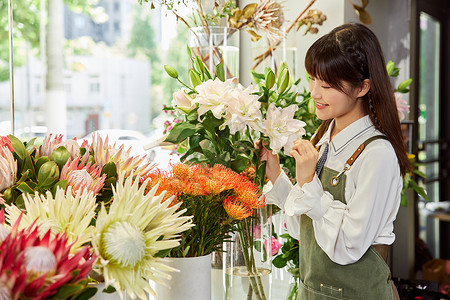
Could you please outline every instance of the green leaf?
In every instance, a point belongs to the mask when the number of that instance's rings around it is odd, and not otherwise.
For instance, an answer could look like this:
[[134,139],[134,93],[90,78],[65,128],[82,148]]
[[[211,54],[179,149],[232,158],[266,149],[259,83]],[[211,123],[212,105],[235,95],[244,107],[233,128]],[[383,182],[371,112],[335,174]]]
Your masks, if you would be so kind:
[[38,184],[36,187],[37,190],[43,189],[47,189],[51,187],[58,181],[60,172],[59,173],[59,168],[56,162],[52,161],[51,161],[44,163],[41,167],[38,173]]
[[36,184],[32,182],[23,182],[16,187],[16,188],[23,193],[25,193],[34,194],[35,190]]
[[43,156],[41,157],[40,157],[35,161],[36,171],[40,171],[39,170],[43,164],[49,161],[50,161],[48,157],[47,156]]
[[220,79],[221,81],[225,81],[225,74],[223,62],[222,60],[220,63],[216,65],[215,70],[215,77]]
[[187,138],[193,135],[196,131],[196,125],[182,122],[183,123],[178,123],[174,126],[165,140],[167,142],[173,143],[174,144],[178,144],[183,141]]
[[186,44],[187,52],[189,57],[192,57],[192,54],[191,49],[188,44],[187,46]]
[[408,78],[410,79],[405,80],[399,84],[398,88],[396,89],[401,90],[406,90],[408,86],[412,83],[412,78]]
[[236,173],[240,173],[245,170],[248,164],[248,159],[243,158],[239,158],[241,159],[232,160],[230,165],[232,170],[236,172]]
[[17,155],[22,161],[26,159],[25,158],[29,156],[29,154],[24,145],[19,139],[12,135],[9,135],[9,138],[11,142],[12,147]]
[[392,73],[393,72],[395,67],[395,63],[393,61],[389,60],[386,66],[387,72],[390,77]]
[[278,268],[283,268],[287,265],[287,261],[284,259],[283,259],[281,255],[279,255],[275,257],[272,261],[273,265]]
[[176,70],[172,67],[168,65],[164,65],[164,68],[167,74],[171,77],[177,79],[179,76]]
[[57,188],[61,188],[61,189],[65,190],[67,186],[67,180],[60,180],[62,181],[58,181],[52,188],[52,195],[55,196],[56,194]]
[[59,168],[59,170],[61,170],[70,157],[70,153],[64,146],[60,146],[51,153],[49,157],[50,160],[56,162]]
[[113,162],[108,162],[108,163],[104,165],[102,169],[101,174],[106,174],[107,176],[107,178],[114,178],[118,176],[117,171],[117,167],[115,163]]
[[190,83],[194,88],[202,83],[201,79],[198,73],[195,71],[191,69],[188,74],[189,75],[189,79]]

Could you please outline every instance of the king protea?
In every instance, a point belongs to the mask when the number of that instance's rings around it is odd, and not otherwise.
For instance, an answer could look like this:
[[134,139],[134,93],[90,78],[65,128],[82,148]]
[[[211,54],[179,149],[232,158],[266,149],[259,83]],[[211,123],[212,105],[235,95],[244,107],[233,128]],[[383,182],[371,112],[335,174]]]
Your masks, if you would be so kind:
[[96,200],[95,195],[91,192],[79,193],[73,195],[70,188],[66,191],[58,187],[54,198],[49,191],[44,195],[35,194],[34,196],[27,194],[24,197],[25,214],[19,208],[14,205],[6,205],[6,219],[11,224],[15,223],[20,217],[22,220],[18,226],[20,229],[25,228],[36,222],[40,227],[42,235],[50,229],[53,236],[59,233],[66,232],[68,241],[73,244],[72,251],[75,251],[91,240],[93,227],[89,225],[95,216]]
[[72,161],[69,159],[64,166],[61,171],[60,180],[67,180],[67,188],[71,187],[74,197],[78,191],[82,192],[86,192],[91,191],[96,195],[100,190],[103,186],[104,182],[106,178],[106,174],[101,175],[101,170],[99,166],[95,163],[91,165],[91,161],[86,165],[80,162],[80,157],[78,157]]
[[145,156],[130,156],[131,148],[127,150],[124,149],[124,144],[118,147],[114,144],[113,146],[109,145],[108,135],[103,142],[99,134],[97,134],[92,136],[92,144],[90,150],[93,154],[94,160],[99,166],[101,168],[108,163],[112,162],[116,165],[117,169],[117,173],[125,172],[125,176],[129,176],[133,170],[140,174],[145,174],[153,168],[153,164],[148,163]]
[[163,195],[155,196],[156,187],[146,194],[147,181],[140,188],[138,180],[133,180],[133,173],[125,180],[124,173],[119,174],[118,182],[113,190],[113,201],[107,213],[103,202],[96,223],[96,234],[92,240],[92,244],[99,259],[96,266],[103,275],[107,285],[112,284],[121,295],[125,292],[132,298],[148,299],[146,292],[156,295],[149,283],[150,280],[163,284],[162,278],[171,279],[166,272],[175,270],[164,264],[164,260],[155,256],[159,251],[179,246],[179,234],[192,226],[190,217],[181,217],[185,210],[177,211],[179,204],[169,207],[170,201],[162,201]]
[[[3,146],[0,146],[0,192],[9,187],[15,184],[16,180],[17,172],[17,162],[14,158],[13,154],[7,145]],[[4,200],[0,193],[0,204],[4,204]]]
[[[66,298],[84,289],[87,283],[86,277],[91,269],[95,259],[91,254],[88,247],[84,247],[74,254],[70,254],[70,245],[65,234],[58,234],[52,238],[49,230],[41,239],[39,232],[39,228],[34,224],[24,229],[19,231],[17,224],[20,220],[13,226],[11,233],[0,244],[0,299],[32,299],[36,300],[43,299],[49,299],[58,294]],[[67,289],[63,290],[65,285],[69,285]]]

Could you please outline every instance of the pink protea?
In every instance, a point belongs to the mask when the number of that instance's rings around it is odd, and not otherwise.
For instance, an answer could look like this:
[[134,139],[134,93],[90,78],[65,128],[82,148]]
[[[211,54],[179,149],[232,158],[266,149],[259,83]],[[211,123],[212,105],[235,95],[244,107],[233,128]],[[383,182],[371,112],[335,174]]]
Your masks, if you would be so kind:
[[64,166],[61,171],[60,180],[67,180],[67,189],[70,185],[72,193],[74,197],[78,191],[84,192],[91,191],[95,194],[97,194],[103,186],[106,178],[106,174],[101,175],[101,169],[97,164],[93,164],[89,163],[85,165],[81,162],[80,164],[80,157],[78,157],[72,161],[69,159]]
[[38,148],[37,152],[37,156],[39,157],[44,156],[49,156],[54,150],[58,148],[62,141],[63,135],[55,135],[53,138],[53,134],[50,134],[44,138],[42,145]]
[[6,147],[12,152],[14,152],[14,150],[11,143],[9,136],[0,136],[0,146]]
[[60,288],[66,285],[85,285],[87,276],[91,269],[96,258],[91,254],[87,246],[83,248],[78,252],[72,255],[70,253],[71,245],[68,245],[66,234],[58,234],[52,239],[49,230],[41,239],[38,232],[38,228],[35,224],[20,231],[18,229],[19,219],[13,226],[11,234],[6,237],[0,244],[0,299],[46,299],[50,298],[58,292]]
[[118,173],[125,172],[125,177],[129,176],[132,170],[135,170],[135,173],[141,174],[145,174],[149,172],[155,165],[144,161],[147,159],[143,156],[142,157],[136,156],[130,156],[131,147],[127,150],[124,149],[124,145],[120,145],[118,148],[115,144],[111,146],[108,143],[109,141],[107,136],[104,141],[103,141],[99,134],[93,136],[91,148],[93,152],[94,160],[99,166],[101,169],[106,163],[112,162],[116,165]]
[[[17,175],[17,162],[14,158],[13,154],[7,146],[0,146],[0,192],[9,187],[15,184]],[[0,193],[0,204],[4,204],[4,200]]]
[[80,156],[80,147],[75,137],[74,139],[66,140],[61,142],[61,143],[55,146],[57,146],[56,148],[63,146],[67,149],[70,154],[71,161],[72,159],[73,161],[76,157]]

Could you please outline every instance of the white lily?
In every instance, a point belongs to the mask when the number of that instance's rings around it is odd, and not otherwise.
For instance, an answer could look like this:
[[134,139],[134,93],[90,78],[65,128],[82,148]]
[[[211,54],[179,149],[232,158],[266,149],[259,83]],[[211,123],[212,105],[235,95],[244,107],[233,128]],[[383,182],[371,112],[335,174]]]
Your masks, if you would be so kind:
[[227,113],[224,117],[227,120],[222,124],[221,129],[227,126],[230,128],[230,133],[234,134],[239,131],[243,131],[248,126],[255,130],[260,131],[262,130],[262,121],[261,104],[258,100],[259,96],[253,94],[259,90],[251,84],[250,86],[243,90],[239,89],[235,89],[234,97],[229,101]]
[[303,136],[306,132],[304,128],[306,123],[300,120],[294,119],[294,114],[298,108],[297,105],[291,105],[285,108],[280,108],[275,106],[275,103],[271,103],[267,111],[266,119],[264,122],[265,129],[264,130],[265,134],[270,138],[270,146],[273,154],[277,154],[284,146],[284,153],[289,156],[292,149],[294,142]]
[[200,84],[196,88],[198,94],[196,98],[195,97],[195,102],[199,104],[198,113],[199,120],[202,115],[211,110],[215,118],[220,119],[223,117],[230,101],[234,97],[233,95],[234,91],[232,86],[236,79],[229,79],[224,82],[217,78],[216,79],[207,81]]

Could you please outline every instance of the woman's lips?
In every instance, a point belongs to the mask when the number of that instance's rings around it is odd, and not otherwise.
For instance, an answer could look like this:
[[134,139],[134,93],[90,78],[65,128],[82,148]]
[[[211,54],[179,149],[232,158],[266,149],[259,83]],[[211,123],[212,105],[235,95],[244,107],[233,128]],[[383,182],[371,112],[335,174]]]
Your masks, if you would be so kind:
[[324,104],[316,102],[315,105],[316,109],[320,109],[318,110],[326,108],[328,105],[326,104]]

